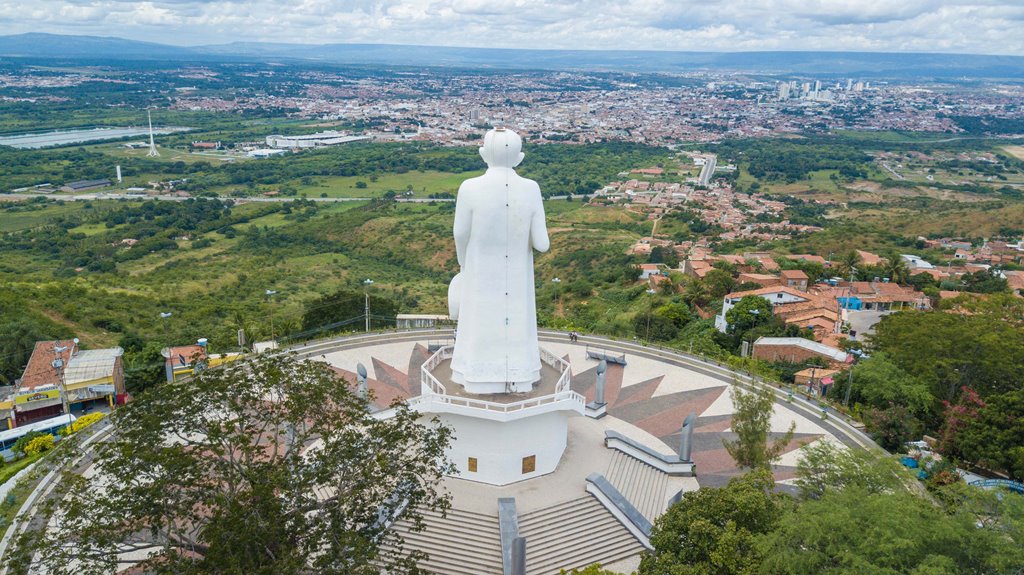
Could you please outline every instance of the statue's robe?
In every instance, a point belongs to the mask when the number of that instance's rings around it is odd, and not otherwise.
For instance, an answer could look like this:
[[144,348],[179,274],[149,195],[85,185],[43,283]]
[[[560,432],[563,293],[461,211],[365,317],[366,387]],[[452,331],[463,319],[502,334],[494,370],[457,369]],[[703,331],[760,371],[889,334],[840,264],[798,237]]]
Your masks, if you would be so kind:
[[452,294],[458,317],[457,335],[451,366],[455,383],[532,383],[539,380],[541,368],[537,335],[533,250],[547,251],[549,244],[541,194],[536,182],[518,176],[512,168],[492,167],[483,175],[463,182],[457,196],[454,232],[461,271]]

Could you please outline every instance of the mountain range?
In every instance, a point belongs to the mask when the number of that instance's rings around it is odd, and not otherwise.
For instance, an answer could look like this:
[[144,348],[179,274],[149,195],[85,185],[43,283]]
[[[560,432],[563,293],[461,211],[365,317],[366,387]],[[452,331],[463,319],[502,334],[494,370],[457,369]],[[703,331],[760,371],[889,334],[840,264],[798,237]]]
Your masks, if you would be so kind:
[[158,60],[188,62],[241,61],[299,61],[340,64],[515,69],[598,70],[633,72],[672,72],[714,71],[765,74],[810,74],[883,78],[930,77],[943,79],[966,78],[985,78],[1024,79],[1024,57],[933,53],[813,52],[784,51],[766,52],[689,52],[667,51],[495,49],[381,44],[302,44],[247,42],[185,47],[111,37],[82,36],[29,33],[17,35],[0,36],[0,57],[39,59],[124,60]]

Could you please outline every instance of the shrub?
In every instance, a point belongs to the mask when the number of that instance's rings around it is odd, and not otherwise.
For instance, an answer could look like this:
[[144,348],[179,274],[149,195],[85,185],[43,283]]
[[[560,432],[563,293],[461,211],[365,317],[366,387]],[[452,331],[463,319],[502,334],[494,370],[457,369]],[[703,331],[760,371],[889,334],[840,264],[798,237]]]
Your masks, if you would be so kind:
[[32,456],[52,450],[54,447],[54,437],[51,433],[45,435],[41,435],[34,438],[25,445],[24,452],[26,456]]
[[105,417],[105,413],[96,412],[80,417],[69,426],[62,430],[62,435],[70,435],[97,422]]
[[36,438],[45,435],[38,431],[32,431],[19,438],[12,447],[12,451],[19,457],[26,455],[26,448],[29,443]]

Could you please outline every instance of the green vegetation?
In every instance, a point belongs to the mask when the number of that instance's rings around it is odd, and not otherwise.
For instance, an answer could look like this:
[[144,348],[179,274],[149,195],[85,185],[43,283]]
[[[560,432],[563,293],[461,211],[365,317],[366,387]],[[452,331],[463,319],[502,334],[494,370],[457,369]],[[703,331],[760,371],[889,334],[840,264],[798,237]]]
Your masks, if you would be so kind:
[[797,474],[800,496],[792,497],[775,492],[771,475],[762,468],[731,480],[727,486],[689,492],[656,521],[651,541],[655,551],[643,558],[637,575],[682,575],[813,574],[858,575],[863,573],[892,574],[1015,574],[1024,562],[1024,498],[1008,494],[997,494],[959,484],[932,487],[927,493],[907,488],[913,480],[896,462],[877,453],[838,449],[819,443],[805,449]]
[[752,390],[746,391],[735,381],[730,389],[731,398],[736,409],[731,421],[731,429],[737,435],[735,440],[723,440],[724,447],[740,468],[753,469],[770,469],[773,462],[781,455],[792,440],[795,428],[795,422],[791,424],[790,429],[782,436],[769,442],[769,434],[771,427],[771,418],[775,401],[774,391],[766,386],[758,386]]
[[[437,422],[419,423],[419,414],[399,405],[394,416],[382,421],[369,415],[369,404],[321,362],[298,362],[287,356],[271,354],[198,375],[190,381],[155,387],[111,416],[116,432],[93,448],[95,473],[86,477],[67,469],[55,486],[57,493],[46,513],[56,513],[62,520],[30,527],[9,556],[14,572],[24,573],[33,554],[32,566],[52,572],[109,573],[116,565],[119,545],[155,541],[161,548],[157,571],[171,573],[351,573],[386,568],[389,573],[414,573],[422,553],[405,550],[400,532],[389,528],[392,520],[405,519],[416,525],[424,511],[443,511],[449,507],[448,495],[438,490],[440,478],[453,470],[444,456],[452,431]],[[221,417],[208,418],[209,411],[194,409],[197,404],[217,410]],[[74,457],[73,437],[61,454]],[[180,437],[180,442],[167,443],[168,436]],[[298,449],[316,442],[318,449]],[[267,398],[288,399],[268,403]]]

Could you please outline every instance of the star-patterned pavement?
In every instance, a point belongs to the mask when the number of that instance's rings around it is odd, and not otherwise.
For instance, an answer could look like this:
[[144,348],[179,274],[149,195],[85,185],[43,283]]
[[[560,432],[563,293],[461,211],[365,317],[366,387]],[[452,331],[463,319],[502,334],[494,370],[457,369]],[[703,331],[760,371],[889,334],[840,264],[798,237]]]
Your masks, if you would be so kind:
[[[607,411],[610,427],[632,429],[634,436],[661,443],[650,446],[664,453],[678,453],[681,424],[688,414],[697,413],[692,444],[692,457],[696,464],[698,482],[702,486],[719,486],[741,473],[724,448],[723,441],[735,437],[730,430],[734,409],[729,390],[729,383],[695,367],[651,355],[626,353],[627,365],[609,364],[606,374],[605,399],[608,405]],[[428,347],[434,341],[415,341],[374,344],[327,353],[322,358],[349,382],[356,381],[356,364],[363,363],[368,373],[368,384],[379,408],[420,394],[420,366],[432,355]],[[772,416],[772,438],[783,436],[791,424],[795,425],[795,433],[774,469],[776,480],[784,484],[793,477],[801,446],[816,441],[830,441],[842,444],[844,436],[827,421],[808,417],[783,403],[777,403]],[[586,344],[564,341],[542,341],[541,346],[571,363],[572,388],[586,397],[588,402],[594,400],[598,361],[588,358]]]

